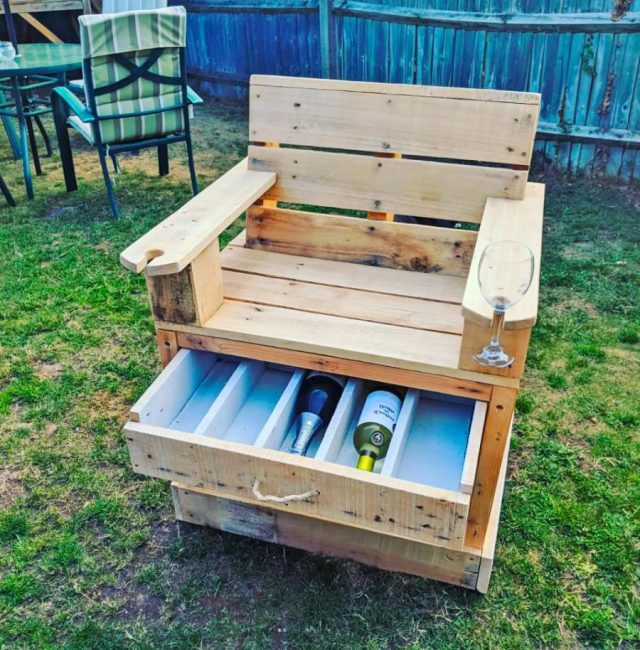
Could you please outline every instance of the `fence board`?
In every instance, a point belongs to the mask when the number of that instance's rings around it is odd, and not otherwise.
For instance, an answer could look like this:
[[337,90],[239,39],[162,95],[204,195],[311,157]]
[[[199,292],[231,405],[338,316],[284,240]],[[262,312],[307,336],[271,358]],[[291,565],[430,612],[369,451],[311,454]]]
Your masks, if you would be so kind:
[[[343,79],[532,91],[543,93],[540,138],[535,147],[537,164],[552,164],[572,172],[616,176],[624,180],[640,177],[640,0],[632,0],[615,21],[611,18],[614,0],[336,0],[186,0],[189,17],[188,64],[193,78],[204,92],[224,99],[246,99],[249,74],[262,73],[301,76],[323,76],[322,59],[332,76]],[[324,33],[321,29],[320,2],[323,7]]]

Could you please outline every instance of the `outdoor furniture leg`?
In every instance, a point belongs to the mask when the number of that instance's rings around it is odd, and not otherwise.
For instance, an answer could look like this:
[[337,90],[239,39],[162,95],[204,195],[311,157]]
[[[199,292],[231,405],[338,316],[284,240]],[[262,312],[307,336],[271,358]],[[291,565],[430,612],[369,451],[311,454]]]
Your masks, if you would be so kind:
[[[19,139],[12,121],[10,117],[4,114],[1,119],[8,138],[12,153],[15,160],[19,160],[21,151]],[[4,92],[0,91],[0,103],[4,103],[6,101]]]
[[16,77],[12,78],[13,92],[15,99],[17,116],[19,124],[20,140],[21,155],[23,167],[23,172],[25,185],[27,196],[30,200],[34,197],[32,180],[30,167],[26,123],[22,98],[22,94],[19,85],[19,81]]
[[6,183],[0,174],[0,190],[4,196],[7,202],[11,207],[15,207],[16,205],[15,201]]
[[26,117],[25,119],[26,121],[27,131],[34,164],[35,171],[38,176],[42,175],[42,170],[40,162],[40,159],[37,147],[37,143],[35,137],[35,133],[33,127],[33,121],[31,117]]
[[158,155],[159,175],[162,176],[168,175],[169,171],[168,144],[158,145]]
[[51,141],[47,133],[41,120],[40,116],[35,116],[34,119],[39,131],[40,131],[42,137],[45,145],[46,154],[47,158],[52,156],[52,150]]
[[118,160],[116,154],[111,153],[109,154],[111,159],[114,171],[117,175],[121,173],[121,168]]
[[192,146],[190,133],[188,133],[186,143],[188,159],[188,162],[190,173],[192,189],[194,195],[198,195],[199,191],[195,167],[193,155],[193,150]]
[[119,218],[118,208],[109,173],[105,153],[101,146],[99,148],[98,153],[108,196],[113,216],[117,219]]
[[65,104],[60,99],[56,93],[52,94],[52,105],[55,128],[63,170],[67,193],[77,190],[77,182],[75,174],[72,151],[69,136],[67,124],[67,110]]

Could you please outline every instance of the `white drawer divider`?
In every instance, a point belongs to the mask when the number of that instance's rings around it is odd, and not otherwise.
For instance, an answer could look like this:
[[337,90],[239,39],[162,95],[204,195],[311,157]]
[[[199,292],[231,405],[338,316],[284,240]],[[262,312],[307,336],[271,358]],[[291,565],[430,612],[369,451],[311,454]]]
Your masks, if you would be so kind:
[[358,379],[350,378],[347,383],[339,400],[333,415],[327,427],[321,443],[315,455],[315,460],[334,460],[337,456],[343,443],[344,437],[347,433],[350,424],[356,414],[355,410],[360,405],[364,386],[364,382]]
[[242,361],[235,370],[227,383],[209,409],[194,432],[193,434],[223,438],[258,379],[264,370],[266,364],[256,361]]
[[420,391],[415,389],[409,389],[406,393],[386,457],[381,471],[381,475],[388,476],[395,476],[398,467],[407,442],[409,431],[412,425],[417,405],[421,397]]
[[152,384],[131,408],[130,413],[132,418],[142,423],[149,423],[159,426],[168,426],[184,406],[219,359],[211,353],[181,349]]
[[460,483],[460,491],[466,494],[472,494],[475,481],[475,476],[486,415],[487,407],[487,402],[476,401],[470,426],[466,452]]
[[294,372],[273,411],[264,425],[255,442],[254,446],[262,448],[279,449],[290,428],[292,420],[295,414],[294,412],[299,391],[306,372],[305,370],[299,369]]

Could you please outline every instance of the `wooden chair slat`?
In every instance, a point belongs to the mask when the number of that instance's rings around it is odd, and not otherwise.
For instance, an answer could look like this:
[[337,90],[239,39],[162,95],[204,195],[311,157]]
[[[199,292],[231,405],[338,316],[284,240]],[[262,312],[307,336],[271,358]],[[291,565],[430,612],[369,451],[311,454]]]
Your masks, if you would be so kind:
[[374,286],[376,293],[408,297],[460,305],[465,287],[465,279],[445,275],[408,273],[402,270],[372,267],[344,262],[329,261],[294,255],[266,252],[244,248],[246,234],[242,233],[229,244],[220,255],[223,269],[234,270],[256,275],[263,275],[323,285],[363,290],[371,290]]
[[434,371],[450,376],[466,378],[470,374],[457,368],[461,340],[460,336],[447,333],[418,330],[386,324],[358,321],[348,318],[307,312],[297,309],[255,305],[245,302],[225,300],[213,317],[201,326],[171,325],[173,329],[197,333],[206,336],[215,336],[287,349],[305,351],[424,372]]
[[369,291],[323,285],[226,270],[222,274],[225,299],[241,301],[257,305],[266,305],[352,319],[351,327],[359,327],[361,322],[382,323],[415,330],[433,331],[462,334],[463,319],[459,305],[450,304],[378,293],[373,286]]
[[373,223],[364,219],[275,208],[253,207],[247,211],[247,244],[249,248],[316,258],[430,273],[439,273],[461,277],[467,276],[476,240],[476,231],[380,221]]
[[283,85],[268,84],[266,77],[253,77],[250,94],[250,140],[255,141],[276,141],[282,144],[299,145],[383,153],[396,152],[406,155],[529,166],[537,123],[539,96],[529,93],[415,87],[381,84],[363,84],[342,81],[318,84],[318,80],[298,80],[294,86],[288,77]]
[[373,156],[286,148],[278,148],[251,146],[249,150],[249,170],[276,172],[277,182],[264,196],[269,200],[368,211],[379,211],[423,217],[480,223],[487,197],[519,199],[523,197],[527,178],[527,171],[406,159],[384,159]]

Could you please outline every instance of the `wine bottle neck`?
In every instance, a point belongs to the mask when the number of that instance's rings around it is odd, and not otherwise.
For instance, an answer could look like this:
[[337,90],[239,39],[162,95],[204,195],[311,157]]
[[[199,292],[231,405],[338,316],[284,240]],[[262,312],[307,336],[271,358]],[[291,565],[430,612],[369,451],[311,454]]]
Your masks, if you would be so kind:
[[314,435],[323,425],[323,420],[316,414],[309,412],[303,412],[298,415],[295,428],[297,433],[295,440],[289,451],[291,454],[304,455],[310,442]]

